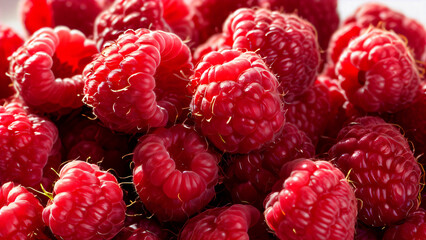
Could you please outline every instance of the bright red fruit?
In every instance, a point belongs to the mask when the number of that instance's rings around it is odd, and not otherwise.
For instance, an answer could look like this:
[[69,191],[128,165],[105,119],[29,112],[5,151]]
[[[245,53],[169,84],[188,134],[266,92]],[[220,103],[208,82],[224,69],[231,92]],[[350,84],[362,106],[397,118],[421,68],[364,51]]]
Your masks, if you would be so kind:
[[143,136],[134,151],[133,160],[134,164],[133,177],[133,181],[139,196],[145,207],[161,221],[185,221],[187,218],[203,209],[214,196],[215,192],[214,188],[218,180],[218,164],[219,160],[216,154],[208,149],[207,142],[194,130],[181,125],[176,125],[168,129],[162,128],[157,129],[153,133]]
[[420,240],[425,239],[426,235],[426,211],[420,207],[418,210],[409,214],[401,224],[395,225],[387,229],[384,235],[383,240],[392,240],[396,239],[401,240]]

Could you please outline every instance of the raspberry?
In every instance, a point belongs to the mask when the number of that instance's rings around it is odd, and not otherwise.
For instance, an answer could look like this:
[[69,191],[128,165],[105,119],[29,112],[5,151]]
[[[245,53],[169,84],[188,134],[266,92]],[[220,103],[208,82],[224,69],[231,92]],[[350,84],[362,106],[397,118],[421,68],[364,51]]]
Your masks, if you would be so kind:
[[170,27],[165,20],[163,16],[163,5],[161,0],[116,0],[110,7],[99,14],[95,21],[94,38],[100,50],[111,44],[110,41],[114,41],[129,28],[135,30],[140,28],[144,28],[154,30],[172,31]]
[[102,7],[98,0],[86,0],[82,1],[78,0],[22,0],[20,8],[20,15],[25,27],[30,34],[32,34],[39,29],[45,27],[53,27],[62,25],[72,29],[76,29],[81,31],[87,36],[91,36],[93,33],[93,28],[95,19],[102,9]]
[[313,86],[308,88],[302,95],[296,97],[292,100],[287,100],[286,105],[287,110],[286,115],[287,121],[297,126],[301,131],[305,132],[315,146],[324,132],[327,124],[329,115],[331,111],[330,98],[330,92],[326,85],[317,80]]
[[134,151],[133,160],[135,166],[133,172],[133,181],[139,196],[145,207],[161,221],[183,221],[188,217],[204,208],[214,196],[215,192],[214,188],[218,179],[218,157],[208,149],[207,143],[198,134],[194,129],[187,128],[182,125],[176,125],[168,129],[161,128],[141,138],[139,143]]
[[43,169],[47,164],[50,158],[54,158],[58,157],[60,144],[58,136],[58,131],[55,125],[47,119],[28,112],[27,108],[21,103],[17,101],[13,101],[0,107],[0,140],[1,144],[0,155],[0,184],[10,181],[30,187],[37,187],[42,180],[43,176]]
[[138,222],[125,227],[119,234],[114,237],[115,240],[164,240],[169,239],[167,231],[162,230],[160,226],[152,219],[143,218]]
[[194,74],[190,79],[189,89],[194,93],[190,108],[196,123],[201,129],[202,133],[217,147],[223,151],[235,153],[245,153],[259,149],[264,145],[274,140],[276,136],[280,133],[285,121],[284,115],[283,104],[277,89],[278,83],[275,77],[258,55],[252,52],[241,52],[234,49],[208,53],[198,65]]
[[259,54],[277,77],[280,84],[279,91],[286,94],[290,97],[302,94],[305,90],[314,83],[320,61],[319,47],[315,30],[311,24],[295,15],[289,15],[274,11],[274,13],[266,9],[239,9],[230,15],[224,24],[223,28],[223,32],[226,37],[232,39],[232,48],[254,51]]
[[42,215],[43,208],[42,206],[35,196],[22,186],[16,185],[11,182],[3,184],[0,188],[0,239],[35,239],[36,234],[43,228]]
[[398,239],[403,240],[420,240],[425,238],[426,234],[426,211],[420,208],[416,211],[409,214],[402,224],[392,226],[386,230],[383,239],[386,240]]
[[354,14],[346,19],[343,24],[344,25],[351,23],[355,23],[363,28],[367,28],[371,26],[381,26],[388,30],[391,30],[400,35],[407,42],[408,46],[414,53],[415,59],[421,60],[422,54],[426,53],[426,30],[423,25],[414,19],[412,19],[397,11],[389,8],[385,5],[378,3],[367,3],[362,5],[356,10]]
[[59,180],[55,183],[53,199],[51,200],[43,211],[43,220],[57,237],[65,240],[70,239],[110,239],[116,235],[121,229],[124,223],[126,206],[123,200],[123,193],[117,181],[113,175],[107,172],[100,170],[98,166],[81,161],[71,161],[62,168],[59,174]]
[[282,167],[280,175],[284,182],[282,185],[277,185],[275,190],[266,198],[264,203],[265,207],[264,215],[268,225],[280,239],[353,239],[354,235],[356,219],[356,201],[354,193],[350,185],[341,171],[328,162],[324,161],[314,161],[302,158],[287,163]]
[[14,90],[11,86],[11,80],[6,74],[9,68],[9,62],[8,57],[24,43],[23,39],[11,28],[5,25],[0,24],[0,99],[6,98],[14,94]]
[[396,34],[378,29],[372,29],[354,39],[341,55],[337,64],[336,69],[341,85],[345,92],[350,102],[368,112],[395,112],[411,104],[419,93],[420,83],[419,74],[413,58],[403,42]]
[[12,56],[10,67],[10,74],[16,90],[27,104],[31,107],[41,112],[53,113],[54,112],[66,112],[70,109],[81,107],[82,103],[83,82],[81,74],[85,65],[91,60],[93,54],[97,52],[95,45],[91,40],[86,39],[82,33],[76,30],[71,30],[65,27],[58,27],[54,29],[48,28],[43,28],[33,34]]
[[255,208],[249,205],[244,205],[236,204],[231,206],[215,208],[207,210],[188,220],[179,235],[179,240],[191,240],[214,239],[232,239],[247,240],[249,239],[248,230],[258,222],[260,217],[259,211]]
[[159,31],[152,31],[145,29],[139,29],[135,31],[130,30],[120,36],[116,42],[108,47],[90,63],[86,67],[83,73],[85,82],[84,93],[84,102],[93,108],[93,112],[109,129],[129,133],[146,130],[152,127],[163,127],[170,123],[174,123],[180,116],[184,116],[183,111],[189,104],[190,99],[185,95],[187,82],[186,75],[191,75],[193,67],[189,49],[176,34]]
[[232,43],[232,41],[224,36],[221,32],[216,34],[212,35],[206,42],[200,45],[194,50],[193,55],[193,63],[197,63],[201,60],[203,56],[213,51],[218,51],[224,49],[231,49]]
[[375,117],[361,117],[342,129],[339,133],[336,144],[330,149],[329,154],[332,159],[343,172],[349,174],[349,177],[356,189],[356,196],[361,202],[359,208],[358,218],[367,225],[375,227],[386,226],[397,222],[405,218],[410,212],[415,211],[418,206],[418,201],[417,197],[420,189],[419,185],[421,173],[420,169],[410,149],[407,141],[395,127],[385,122],[381,118]]

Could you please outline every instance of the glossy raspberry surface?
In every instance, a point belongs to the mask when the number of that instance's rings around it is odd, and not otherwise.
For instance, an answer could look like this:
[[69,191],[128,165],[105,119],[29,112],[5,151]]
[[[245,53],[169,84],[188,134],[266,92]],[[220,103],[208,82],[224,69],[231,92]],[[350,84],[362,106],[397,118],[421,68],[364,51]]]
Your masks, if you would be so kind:
[[121,229],[124,223],[126,206],[123,200],[123,193],[116,179],[112,174],[100,170],[98,166],[81,161],[75,160],[64,165],[59,174],[59,178],[55,184],[53,197],[43,211],[43,220],[50,228],[53,233],[58,237],[65,240],[70,239],[112,239]]
[[245,153],[259,149],[264,145],[274,140],[281,131],[285,121],[283,104],[278,91],[278,82],[263,61],[260,56],[253,52],[243,52],[236,50],[225,50],[207,54],[198,65],[190,79],[189,89],[193,96],[190,108],[193,118],[203,134],[218,148],[223,151],[235,153]]
[[407,216],[401,224],[395,225],[387,229],[384,235],[383,240],[401,239],[402,240],[420,240],[426,238],[426,211],[420,207],[417,211],[413,212]]
[[146,207],[155,217],[161,221],[184,221],[192,215],[202,210],[214,196],[215,192],[214,188],[218,180],[218,164],[219,160],[216,154],[208,149],[207,142],[194,130],[181,125],[176,125],[170,128],[160,128],[150,134],[146,135],[139,140],[140,141],[134,151],[133,160],[134,164],[133,175],[133,182],[140,198]]
[[280,175],[283,183],[277,185],[270,195],[266,198],[264,203],[265,209],[264,213],[265,219],[268,225],[280,239],[353,239],[354,235],[357,211],[355,195],[351,186],[345,178],[344,174],[330,163],[325,161],[314,161],[302,158],[287,163],[282,167]]
[[332,160],[349,178],[355,189],[356,196],[360,201],[358,219],[368,225],[374,227],[388,226],[402,220],[411,212],[415,211],[418,206],[418,196],[420,188],[420,184],[421,170],[406,140],[396,127],[385,122],[380,117],[362,117],[356,119],[340,131],[337,139],[337,143],[330,149],[329,154]]
[[116,131],[129,133],[140,132],[156,127],[163,127],[174,122],[183,115],[184,108],[188,107],[190,99],[186,95],[187,76],[191,74],[193,66],[191,62],[190,50],[176,34],[159,31],[151,31],[146,29],[128,30],[113,44],[102,51],[91,63],[87,65],[83,73],[85,83],[84,90],[84,102],[93,109],[93,113],[109,128]]

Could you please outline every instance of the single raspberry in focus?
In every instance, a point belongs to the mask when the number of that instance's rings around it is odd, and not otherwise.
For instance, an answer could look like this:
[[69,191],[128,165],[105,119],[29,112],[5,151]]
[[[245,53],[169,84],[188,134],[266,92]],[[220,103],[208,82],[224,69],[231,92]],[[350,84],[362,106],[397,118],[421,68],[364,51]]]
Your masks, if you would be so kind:
[[0,146],[0,185],[9,181],[21,184],[27,187],[38,187],[44,176],[44,170],[51,158],[56,159],[59,155],[60,142],[57,128],[52,122],[47,119],[31,113],[28,110],[21,102],[15,100],[0,106],[0,142],[2,143]]
[[313,85],[318,69],[320,61],[320,53],[316,33],[314,27],[308,22],[295,15],[284,14],[276,11],[270,11],[266,9],[248,9],[247,8],[237,10],[228,17],[223,27],[223,33],[226,37],[231,39],[233,49],[237,49],[253,51],[259,54],[277,77],[280,84],[279,91],[290,97],[296,96],[302,94],[309,86]]
[[9,68],[9,62],[8,57],[24,43],[23,39],[11,28],[5,25],[0,24],[0,99],[6,98],[16,93],[11,84],[11,79],[6,74]]
[[357,118],[351,123],[340,131],[338,136],[337,143],[330,149],[329,153],[330,157],[345,174],[347,174],[351,182],[354,186],[356,196],[360,201],[358,219],[368,225],[374,227],[387,226],[396,223],[404,218],[411,212],[415,211],[418,206],[418,196],[420,188],[420,183],[421,171],[419,166],[411,151],[407,141],[395,126],[387,123],[378,117],[368,117]]
[[85,83],[84,90],[84,102],[93,109],[93,113],[109,128],[116,131],[129,133],[145,131],[153,127],[163,127],[174,123],[182,118],[184,110],[189,106],[190,98],[186,96],[187,77],[192,73],[192,67],[190,50],[176,34],[159,31],[152,31],[144,29],[126,31],[116,42],[108,47],[91,62],[86,67],[83,74]]
[[54,29],[48,28],[43,28],[33,34],[12,56],[9,72],[15,88],[25,102],[31,107],[41,112],[51,113],[56,112],[64,112],[83,106],[82,99],[83,87],[84,83],[81,74],[86,64],[92,60],[92,56],[97,52],[94,42],[86,38],[80,31],[74,30],[61,26]]
[[194,130],[181,125],[176,125],[168,129],[162,128],[157,129],[153,133],[143,136],[134,151],[133,160],[134,164],[133,177],[133,181],[139,196],[148,211],[149,211],[161,221],[185,221],[187,218],[203,209],[215,195],[215,186],[218,180],[218,165],[219,159],[217,155],[208,149],[207,142]]
[[230,206],[214,208],[205,211],[188,220],[179,235],[178,240],[192,240],[215,239],[230,239],[249,240],[248,230],[252,227],[259,221],[260,215],[259,211],[252,206],[236,204]]
[[43,211],[43,220],[57,237],[65,240],[78,239],[111,239],[120,231],[123,226],[125,217],[126,206],[123,200],[123,193],[116,179],[112,174],[100,170],[98,166],[81,161],[74,160],[68,163],[62,168],[59,174],[59,178],[55,184],[53,197]]
[[45,27],[66,26],[71,29],[76,29],[81,31],[87,36],[92,36],[94,23],[97,16],[102,10],[102,7],[99,0],[86,0],[82,1],[78,0],[22,0],[20,4],[20,8],[19,10],[21,19],[28,33],[32,34],[41,28]]
[[283,105],[278,89],[278,81],[263,61],[260,56],[253,52],[243,52],[236,50],[226,50],[207,54],[198,65],[190,79],[189,90],[194,94],[190,106],[191,113],[197,125],[205,136],[220,150],[233,153],[245,153],[259,149],[266,144],[273,141],[280,134],[285,121]]
[[346,179],[344,174],[330,163],[325,161],[314,161],[302,158],[287,163],[282,167],[280,175],[282,184],[279,181],[270,195],[266,198],[264,203],[265,209],[264,213],[265,219],[268,225],[280,239],[343,239],[352,240],[354,235],[357,211],[356,206],[356,199],[352,187]]
[[370,2],[362,5],[350,16],[344,20],[343,25],[354,23],[361,27],[366,28],[371,27],[369,26],[381,27],[385,29],[393,31],[398,34],[401,38],[405,40],[409,48],[414,54],[414,58],[417,60],[421,60],[423,55],[426,51],[426,30],[422,24],[416,20],[408,17],[403,14],[402,13],[388,7],[381,3]]
[[385,232],[383,240],[392,240],[396,239],[401,240],[420,240],[425,239],[426,235],[426,211],[420,207],[418,210],[411,213],[404,219],[403,223],[389,227]]
[[25,188],[12,182],[7,182],[0,187],[0,239],[39,239],[37,236],[38,232],[41,231],[44,225],[42,219],[42,214],[43,208],[38,199]]
[[420,78],[415,61],[403,41],[394,33],[378,29],[371,29],[353,40],[350,44],[343,52],[340,57],[336,67],[336,72],[347,97],[350,102],[368,112],[394,112],[404,108],[413,102],[420,92]]

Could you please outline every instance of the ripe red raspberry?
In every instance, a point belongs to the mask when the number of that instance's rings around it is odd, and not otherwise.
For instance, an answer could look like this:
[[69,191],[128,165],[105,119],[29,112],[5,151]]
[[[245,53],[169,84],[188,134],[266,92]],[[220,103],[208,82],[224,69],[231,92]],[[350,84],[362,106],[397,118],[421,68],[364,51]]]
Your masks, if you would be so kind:
[[165,20],[163,14],[164,10],[162,0],[116,0],[110,7],[99,14],[95,21],[94,38],[97,44],[98,49],[102,50],[106,46],[110,45],[112,41],[116,41],[119,36],[129,29],[135,30],[140,28],[144,28],[154,30],[172,31],[170,27]]
[[122,229],[120,233],[114,237],[114,240],[165,240],[169,239],[168,236],[168,232],[162,229],[158,223],[153,219],[142,218],[141,220],[135,223],[129,225]]
[[265,207],[264,215],[268,225],[280,239],[353,239],[354,235],[357,211],[355,195],[352,188],[341,171],[328,162],[324,161],[314,161],[302,158],[285,164],[281,170],[280,176],[284,184],[278,184],[273,188],[277,188],[266,198],[264,203]]
[[308,88],[302,95],[296,97],[292,100],[287,100],[286,105],[287,110],[286,115],[287,121],[297,126],[299,130],[304,131],[315,146],[324,132],[327,124],[329,115],[331,111],[330,98],[330,92],[326,85],[319,81],[316,81],[313,86]]
[[6,98],[16,93],[11,85],[11,80],[6,74],[9,68],[9,62],[8,57],[24,43],[23,39],[11,28],[5,25],[0,24],[0,99]]
[[22,0],[20,7],[20,15],[23,23],[27,31],[32,34],[39,29],[45,27],[53,27],[62,25],[72,29],[76,29],[81,31],[87,36],[91,36],[93,33],[93,28],[95,19],[102,9],[101,3],[97,0],[86,0],[82,1],[78,0]]
[[75,30],[71,30],[65,27],[56,27],[55,29],[47,28],[43,28],[33,34],[29,40],[12,55],[9,73],[14,83],[15,88],[26,103],[31,107],[41,112],[65,112],[82,106],[82,95],[84,83],[81,74],[86,64],[91,61],[92,57],[97,51],[93,41],[86,39],[84,35],[79,31]]
[[403,41],[394,33],[377,29],[372,29],[353,40],[350,44],[343,52],[340,57],[336,67],[336,72],[347,97],[350,102],[368,112],[395,112],[405,107],[414,101],[420,92],[420,80],[418,71],[413,58]]
[[233,153],[245,153],[259,149],[264,145],[274,140],[276,136],[280,133],[285,121],[283,103],[277,89],[279,83],[260,57],[252,51],[243,53],[237,50],[225,50],[207,54],[198,65],[190,79],[189,90],[194,93],[190,107],[194,120],[205,136],[220,150]]
[[199,214],[187,221],[179,235],[179,240],[192,240],[215,239],[230,239],[249,240],[248,230],[252,227],[259,221],[260,215],[259,211],[255,208],[249,205],[244,205],[236,204],[225,207],[220,207],[207,210]]
[[139,131],[144,131],[152,127],[162,127],[175,122],[183,113],[183,109],[189,105],[190,99],[186,95],[187,76],[191,75],[193,67],[189,48],[185,45],[179,37],[174,34],[161,31],[152,31],[145,29],[139,29],[135,31],[130,30],[120,36],[116,42],[108,47],[86,67],[83,74],[85,83],[84,92],[84,102],[93,108],[93,113],[108,127],[117,131],[129,133]]
[[407,42],[408,46],[414,53],[415,59],[420,60],[422,56],[426,51],[426,30],[423,25],[414,19],[410,18],[399,12],[390,8],[383,4],[379,3],[365,3],[358,8],[353,15],[348,17],[344,22],[343,25],[351,23],[355,23],[363,28],[367,28],[371,26],[380,26],[388,30],[391,30],[400,35]]
[[360,202],[358,218],[367,225],[375,227],[386,226],[397,222],[403,219],[411,212],[416,210],[418,206],[418,201],[417,197],[419,193],[421,172],[417,162],[412,153],[407,141],[397,128],[377,117],[361,117],[342,129],[339,133],[337,143],[330,149],[329,154],[331,158],[343,172],[349,174],[349,178],[355,187],[355,193]]
[[62,168],[59,174],[59,179],[55,184],[53,197],[43,211],[43,220],[57,237],[65,240],[76,239],[111,239],[120,231],[124,224],[126,206],[123,200],[123,193],[116,179],[112,174],[100,170],[98,166],[81,161],[74,160],[68,163]]
[[199,62],[205,55],[211,52],[226,49],[231,49],[232,47],[232,40],[228,38],[226,38],[222,33],[219,33],[212,35],[206,42],[200,45],[194,50],[193,55],[193,61],[195,64]]
[[318,36],[319,43],[322,49],[327,49],[328,43],[332,34],[333,34],[338,27],[340,19],[337,9],[337,0],[325,0],[320,1],[314,0],[288,0],[284,1],[278,0],[259,0],[259,4],[260,6],[268,8],[272,10],[283,11],[286,13],[295,13],[299,16],[309,21],[316,29]]
[[38,199],[26,189],[20,185],[16,185],[12,182],[4,183],[0,188],[0,239],[37,239],[36,234],[41,230],[44,225],[42,219],[42,214],[43,208]]
[[310,23],[294,15],[283,14],[276,11],[272,12],[266,9],[246,9],[238,9],[228,17],[223,27],[223,32],[226,37],[232,39],[232,48],[246,50],[254,51],[262,57],[275,75],[280,83],[279,91],[291,97],[302,94],[309,86],[313,85],[318,69],[320,61],[320,54],[315,29]]
[[134,164],[133,177],[133,181],[139,196],[145,207],[161,221],[183,221],[193,214],[203,209],[214,196],[215,192],[214,188],[218,179],[218,156],[208,149],[206,141],[194,130],[181,125],[176,125],[168,129],[160,128],[150,134],[146,135],[140,139],[140,142],[135,149],[133,157]]
[[386,230],[384,235],[383,240],[391,240],[395,239],[402,240],[418,240],[425,239],[426,235],[426,211],[421,208],[416,211],[409,214],[405,219],[403,223],[396,225],[392,226]]
[[55,125],[47,119],[28,112],[27,108],[21,103],[17,101],[13,101],[0,107],[0,143],[0,184],[10,181],[30,187],[37,187],[42,180],[43,176],[43,169],[47,164],[50,158],[56,158],[59,153],[58,148],[60,144],[58,135],[58,131]]

